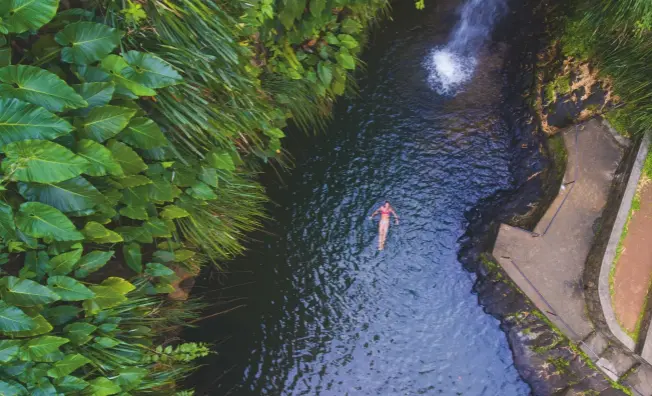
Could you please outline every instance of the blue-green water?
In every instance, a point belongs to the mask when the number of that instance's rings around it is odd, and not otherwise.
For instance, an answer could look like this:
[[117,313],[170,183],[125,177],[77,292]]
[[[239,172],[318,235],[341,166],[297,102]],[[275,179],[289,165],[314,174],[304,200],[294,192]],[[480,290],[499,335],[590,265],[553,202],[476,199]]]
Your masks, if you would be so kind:
[[[269,193],[275,204],[269,206],[273,219],[263,232],[255,234],[248,255],[229,265],[233,271],[222,285],[205,279],[196,290],[221,302],[215,310],[245,305],[239,309],[203,322],[200,329],[188,333],[192,339],[217,343],[217,352],[189,382],[202,395],[527,395],[530,391],[513,366],[511,350],[497,320],[484,313],[472,291],[474,275],[465,271],[457,260],[458,242],[467,225],[464,214],[484,198],[513,185],[510,161],[516,114],[528,114],[526,106],[505,105],[523,92],[511,87],[506,68],[508,49],[523,43],[510,41],[509,28],[528,29],[508,14],[499,23],[503,33],[478,45],[472,75],[452,93],[443,96],[433,82],[433,53],[445,47],[459,17],[459,1],[427,2],[428,9],[418,12],[410,1],[395,5],[393,20],[377,30],[365,55],[367,70],[359,81],[360,96],[339,103],[326,133],[309,137],[298,135],[288,140],[297,167],[290,173],[265,177]],[[376,223],[367,219],[370,213],[387,198],[402,217],[400,226],[391,225],[385,252],[376,251]]]

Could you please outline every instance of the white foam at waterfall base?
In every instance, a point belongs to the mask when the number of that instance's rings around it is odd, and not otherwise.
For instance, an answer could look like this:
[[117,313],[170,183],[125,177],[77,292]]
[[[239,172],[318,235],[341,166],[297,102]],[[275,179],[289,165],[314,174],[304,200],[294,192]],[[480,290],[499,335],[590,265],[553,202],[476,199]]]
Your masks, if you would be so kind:
[[434,51],[427,63],[429,71],[429,83],[439,94],[446,95],[454,95],[463,85],[467,81],[472,77],[476,64],[476,60],[474,57],[461,55],[454,52],[447,48],[442,48]]

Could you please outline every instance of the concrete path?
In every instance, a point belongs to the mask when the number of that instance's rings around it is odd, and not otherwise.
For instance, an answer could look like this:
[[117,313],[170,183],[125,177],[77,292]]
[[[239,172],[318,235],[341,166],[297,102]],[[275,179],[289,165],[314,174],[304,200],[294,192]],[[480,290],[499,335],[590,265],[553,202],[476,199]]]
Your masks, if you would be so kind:
[[605,125],[594,119],[576,127],[571,127],[561,132],[568,152],[568,160],[566,173],[559,193],[533,232],[501,224],[493,252],[494,256],[514,282],[555,325],[582,349],[609,378],[622,381],[637,395],[652,396],[652,370],[618,348],[612,346],[600,332],[594,330],[591,321],[587,316],[582,281],[584,267],[603,210],[605,206],[615,172],[622,158],[623,151]]
[[586,317],[583,289],[581,282],[585,261],[593,240],[595,223],[602,213],[614,174],[622,155],[622,151],[606,127],[596,120],[590,120],[576,128],[572,127],[561,132],[568,151],[568,161],[563,183],[559,194],[532,233],[524,230],[506,225],[501,225],[493,253],[496,258],[510,276],[517,284],[550,319],[575,342],[583,341],[593,330],[590,320]]

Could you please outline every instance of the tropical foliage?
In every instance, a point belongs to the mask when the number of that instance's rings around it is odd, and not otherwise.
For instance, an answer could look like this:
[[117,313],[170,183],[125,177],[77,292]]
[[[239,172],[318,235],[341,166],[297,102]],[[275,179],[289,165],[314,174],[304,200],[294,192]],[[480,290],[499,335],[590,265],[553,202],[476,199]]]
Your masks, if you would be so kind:
[[597,66],[602,74],[612,79],[616,94],[622,98],[626,106],[607,116],[616,121],[617,126],[624,132],[636,134],[652,129],[652,54],[652,3],[645,0],[604,0],[596,1],[580,0],[578,8],[568,22],[562,42],[565,54],[589,60]]
[[194,359],[210,353],[205,344],[165,344],[170,330],[187,323],[201,306],[193,301],[180,305],[161,296],[174,291],[180,271],[193,271],[205,261],[219,263],[242,251],[241,240],[246,232],[258,226],[264,194],[254,178],[262,163],[283,161],[281,144],[288,119],[303,130],[319,129],[336,96],[346,92],[364,42],[366,27],[387,8],[387,0],[276,0],[208,2],[201,0],[142,0],[68,1],[64,7],[58,0],[0,1],[0,276],[0,393],[4,395],[172,393],[175,382],[190,371]]

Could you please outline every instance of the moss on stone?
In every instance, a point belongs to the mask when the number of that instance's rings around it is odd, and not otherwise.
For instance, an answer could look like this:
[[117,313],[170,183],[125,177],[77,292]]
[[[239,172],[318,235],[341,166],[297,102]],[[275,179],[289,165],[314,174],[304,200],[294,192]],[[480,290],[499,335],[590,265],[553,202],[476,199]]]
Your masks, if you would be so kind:
[[555,92],[555,87],[553,82],[546,84],[544,87],[544,104],[547,105],[555,101],[556,97]]
[[561,75],[557,77],[557,78],[554,82],[554,89],[557,95],[565,95],[571,92],[571,79],[570,74],[564,74],[566,75]]
[[558,180],[562,179],[565,172],[567,162],[568,154],[563,140],[563,136],[558,134],[553,136],[548,139],[548,146],[550,153],[557,175]]

